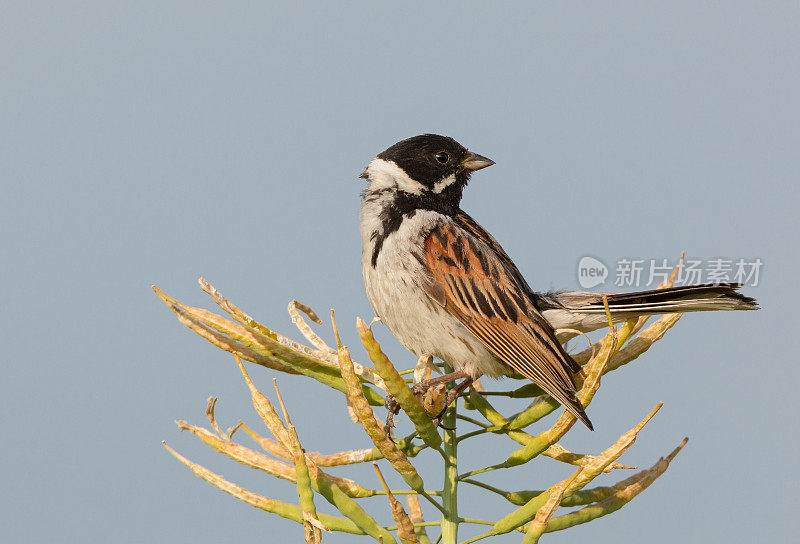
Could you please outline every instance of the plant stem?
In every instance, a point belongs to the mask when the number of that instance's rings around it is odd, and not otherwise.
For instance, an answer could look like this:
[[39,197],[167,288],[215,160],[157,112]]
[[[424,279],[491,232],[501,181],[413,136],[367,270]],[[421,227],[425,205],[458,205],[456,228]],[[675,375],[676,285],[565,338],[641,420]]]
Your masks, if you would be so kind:
[[[442,421],[443,433],[444,481],[442,497],[445,514],[442,520],[441,529],[442,544],[457,544],[458,523],[457,500],[458,471],[457,466],[457,438],[455,430],[457,418],[457,400],[446,411]],[[447,374],[452,371],[447,365],[444,370]]]
[[485,423],[469,417],[459,414],[456,415],[457,419],[469,422],[484,429],[491,426],[491,425]]
[[486,434],[488,432],[485,428],[470,432],[460,436],[457,440],[460,442],[461,441],[465,439],[480,435]]
[[477,519],[471,518],[461,518],[460,521],[461,523],[465,523],[483,525],[487,525],[492,526],[496,523],[488,520]]
[[471,544],[478,541],[488,537],[492,536],[492,532],[487,532],[482,534],[481,534],[462,542],[461,544]]
[[485,483],[473,479],[467,478],[462,478],[461,481],[493,492],[505,497],[511,494],[510,493]]
[[[440,525],[440,521],[433,521],[429,522],[417,522],[413,524],[416,527],[425,527],[436,526]],[[392,526],[388,526],[384,528],[390,531],[394,531],[398,530],[397,524]]]
[[479,469],[476,469],[463,474],[458,477],[459,480],[463,480],[463,479],[490,471],[499,469],[510,468],[510,466],[506,462],[497,464]]
[[[400,490],[390,490],[391,493],[395,495],[406,495],[419,494],[419,491],[411,489],[404,489]],[[369,491],[373,493],[376,496],[382,496],[387,494],[385,490],[380,490],[370,489]],[[437,490],[425,490],[425,493],[432,496],[437,496],[441,495],[441,492]]]
[[444,516],[448,511],[441,505],[429,494],[424,490],[417,493],[427,500],[440,511]]

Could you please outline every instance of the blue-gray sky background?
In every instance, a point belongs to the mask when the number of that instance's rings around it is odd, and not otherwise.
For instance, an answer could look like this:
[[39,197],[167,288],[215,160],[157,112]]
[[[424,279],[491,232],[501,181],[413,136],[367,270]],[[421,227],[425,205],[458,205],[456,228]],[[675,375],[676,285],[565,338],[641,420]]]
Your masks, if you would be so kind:
[[[687,435],[692,439],[666,475],[626,508],[597,522],[547,537],[547,542],[752,542],[787,542],[795,538],[798,479],[796,321],[800,95],[800,9],[796,2],[503,4],[495,3],[314,4],[139,2],[133,6],[103,2],[50,3],[9,2],[0,19],[0,166],[4,207],[0,220],[3,266],[1,303],[3,428],[0,524],[5,542],[134,542],[301,541],[299,526],[248,507],[200,481],[162,449],[162,438],[195,461],[267,496],[294,501],[294,487],[234,465],[175,428],[174,418],[202,424],[206,396],[220,395],[217,411],[223,425],[259,422],[232,359],[185,329],[149,290],[152,283],[191,305],[214,306],[195,282],[201,274],[252,315],[297,339],[284,308],[295,297],[323,313],[334,306],[347,343],[363,361],[352,325],[356,316],[373,316],[362,289],[357,214],[362,169],[375,154],[399,139],[424,132],[446,133],[498,163],[473,177],[463,206],[498,237],[536,289],[577,288],[576,262],[587,253],[612,263],[621,257],[759,257],[765,263],[759,287],[748,289],[765,307],[759,312],[686,316],[651,353],[606,380],[589,411],[598,431],[575,428],[563,444],[577,451],[599,452],[660,400],[666,405],[622,461],[647,467]],[[341,396],[298,378],[279,378],[306,447],[326,451],[367,446],[367,437],[347,419]],[[569,470],[549,459],[489,479],[507,487],[538,488],[565,476]],[[482,466],[506,455],[514,444],[495,439],[462,451],[462,468]],[[473,493],[464,496],[463,515],[495,519],[510,507]],[[385,329],[377,332],[395,361],[412,361]],[[271,389],[271,373],[253,367],[252,374],[263,389]],[[342,471],[376,486],[371,469]],[[353,537],[332,535],[324,542],[349,543]],[[519,542],[514,534],[496,541]]]

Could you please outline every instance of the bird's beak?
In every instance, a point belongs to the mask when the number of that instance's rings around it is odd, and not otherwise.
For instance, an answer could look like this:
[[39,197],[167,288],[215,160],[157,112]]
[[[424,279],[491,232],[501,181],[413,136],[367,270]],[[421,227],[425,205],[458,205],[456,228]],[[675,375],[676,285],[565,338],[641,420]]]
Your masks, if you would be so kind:
[[465,158],[461,163],[461,167],[465,170],[471,172],[496,164],[492,160],[472,152],[469,152]]

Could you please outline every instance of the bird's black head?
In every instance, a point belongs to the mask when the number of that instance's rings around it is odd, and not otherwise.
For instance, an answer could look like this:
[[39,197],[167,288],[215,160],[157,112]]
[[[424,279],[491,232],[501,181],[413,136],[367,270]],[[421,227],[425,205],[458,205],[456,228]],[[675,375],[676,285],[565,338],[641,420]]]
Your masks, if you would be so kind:
[[370,190],[395,190],[417,198],[421,201],[442,201],[458,205],[463,188],[467,183],[472,172],[495,163],[491,160],[471,152],[452,138],[433,134],[423,134],[396,143],[378,155],[360,176],[370,182]]

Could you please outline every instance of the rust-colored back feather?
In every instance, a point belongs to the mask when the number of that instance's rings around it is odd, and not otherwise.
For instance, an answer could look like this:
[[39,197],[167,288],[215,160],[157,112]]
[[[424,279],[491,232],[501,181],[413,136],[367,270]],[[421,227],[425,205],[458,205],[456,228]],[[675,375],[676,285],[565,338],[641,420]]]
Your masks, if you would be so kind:
[[501,255],[491,248],[494,238],[474,235],[453,221],[439,226],[430,233],[425,242],[425,263],[430,277],[423,287],[430,297],[452,314],[492,352],[496,358],[538,385],[580,419],[591,429],[592,425],[575,395],[576,389],[572,374],[579,368],[557,340],[552,328],[535,307],[527,295],[528,289],[515,267],[510,270],[503,258],[510,260],[500,248]]

